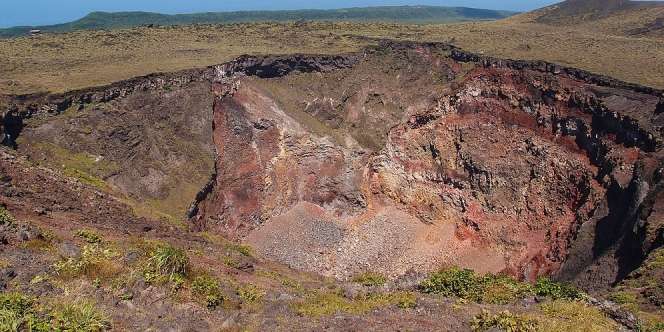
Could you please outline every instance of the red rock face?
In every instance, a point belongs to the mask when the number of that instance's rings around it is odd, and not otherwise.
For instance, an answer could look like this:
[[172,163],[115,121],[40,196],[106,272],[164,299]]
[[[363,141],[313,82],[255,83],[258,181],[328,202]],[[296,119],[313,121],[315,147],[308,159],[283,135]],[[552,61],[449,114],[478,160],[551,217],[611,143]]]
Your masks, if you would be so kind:
[[[444,265],[457,265],[485,272],[502,272],[532,280],[538,276],[555,274],[576,279],[607,254],[618,267],[618,247],[627,242],[628,229],[640,220],[647,224],[651,213],[640,213],[651,204],[659,161],[658,104],[662,103],[656,91],[644,91],[567,69],[563,72],[540,70],[536,64],[522,65],[484,59],[469,63],[437,45],[390,45],[368,52],[350,67],[255,78],[238,75],[215,85],[214,140],[217,150],[217,173],[208,193],[196,206],[194,219],[199,225],[244,239],[265,255],[295,267],[343,278],[371,269],[394,277],[412,271],[429,271]],[[623,234],[605,236],[596,230],[615,226]],[[616,268],[607,279],[618,278],[621,268]]]

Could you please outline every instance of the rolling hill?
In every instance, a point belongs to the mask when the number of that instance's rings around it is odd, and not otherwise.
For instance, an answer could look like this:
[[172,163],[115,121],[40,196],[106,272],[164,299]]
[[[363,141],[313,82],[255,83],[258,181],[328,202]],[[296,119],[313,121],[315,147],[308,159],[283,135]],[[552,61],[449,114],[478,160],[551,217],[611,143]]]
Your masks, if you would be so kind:
[[159,25],[211,24],[274,21],[298,21],[302,20],[325,21],[393,22],[412,23],[443,23],[469,21],[501,19],[516,14],[514,12],[458,7],[420,6],[385,6],[383,7],[373,7],[320,10],[251,11],[217,12],[170,15],[146,12],[93,12],[78,20],[62,24],[43,26],[23,26],[4,29],[0,29],[0,38],[8,38],[26,35],[33,29],[56,33],[68,32],[80,30],[92,30],[126,28],[152,24]]

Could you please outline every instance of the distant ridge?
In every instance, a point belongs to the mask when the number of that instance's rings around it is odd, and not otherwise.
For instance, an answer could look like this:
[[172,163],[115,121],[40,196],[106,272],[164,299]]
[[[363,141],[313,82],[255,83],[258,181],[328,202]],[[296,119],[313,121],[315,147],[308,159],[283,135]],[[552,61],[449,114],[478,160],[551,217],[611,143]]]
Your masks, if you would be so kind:
[[536,19],[537,23],[554,24],[566,24],[579,22],[582,20],[596,20],[606,18],[624,12],[641,9],[656,8],[664,7],[664,2],[652,1],[609,0],[569,0],[544,8],[537,11],[543,14]]
[[4,29],[0,29],[0,38],[8,38],[28,35],[31,30],[37,29],[43,32],[56,33],[69,32],[79,30],[88,30],[129,28],[148,24],[162,25],[215,24],[270,21],[296,21],[303,20],[326,21],[349,21],[372,22],[378,21],[404,23],[443,23],[482,20],[493,20],[505,18],[517,14],[515,12],[459,7],[421,6],[385,6],[381,7],[372,7],[319,10],[250,11],[218,12],[170,15],[146,12],[94,12],[76,21],[61,24],[44,26],[23,26]]

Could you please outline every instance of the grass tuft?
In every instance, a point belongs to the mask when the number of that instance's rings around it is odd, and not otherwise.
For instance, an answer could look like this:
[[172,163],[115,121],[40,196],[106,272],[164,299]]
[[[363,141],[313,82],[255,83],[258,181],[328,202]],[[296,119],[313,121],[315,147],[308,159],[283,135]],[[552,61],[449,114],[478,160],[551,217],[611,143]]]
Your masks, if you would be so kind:
[[158,245],[150,254],[147,268],[144,272],[144,276],[148,282],[172,282],[177,286],[182,284],[189,268],[189,258],[184,250],[168,245]]
[[80,302],[82,303],[73,303],[65,304],[53,312],[52,328],[57,331],[102,331],[110,328],[110,320],[105,314],[95,308],[95,306],[90,303]]

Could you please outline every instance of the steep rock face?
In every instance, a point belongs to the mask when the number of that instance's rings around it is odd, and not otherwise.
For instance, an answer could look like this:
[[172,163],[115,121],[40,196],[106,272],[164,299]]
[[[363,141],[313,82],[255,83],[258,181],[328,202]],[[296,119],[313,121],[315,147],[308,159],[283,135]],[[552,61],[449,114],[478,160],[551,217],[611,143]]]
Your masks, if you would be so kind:
[[[652,213],[658,194],[662,119],[656,111],[662,101],[661,92],[558,66],[485,58],[442,45],[388,43],[318,71],[305,70],[261,69],[272,74],[254,78],[228,70],[215,86],[214,141],[217,150],[216,175],[190,212],[197,225],[247,239],[265,255],[295,267],[343,278],[369,269],[393,276],[454,264],[489,272],[504,272],[527,279],[552,274],[587,285],[606,285],[620,279],[631,268],[626,261],[638,262],[647,254],[643,232],[657,232]],[[599,274],[594,270],[601,263],[610,267]]]

